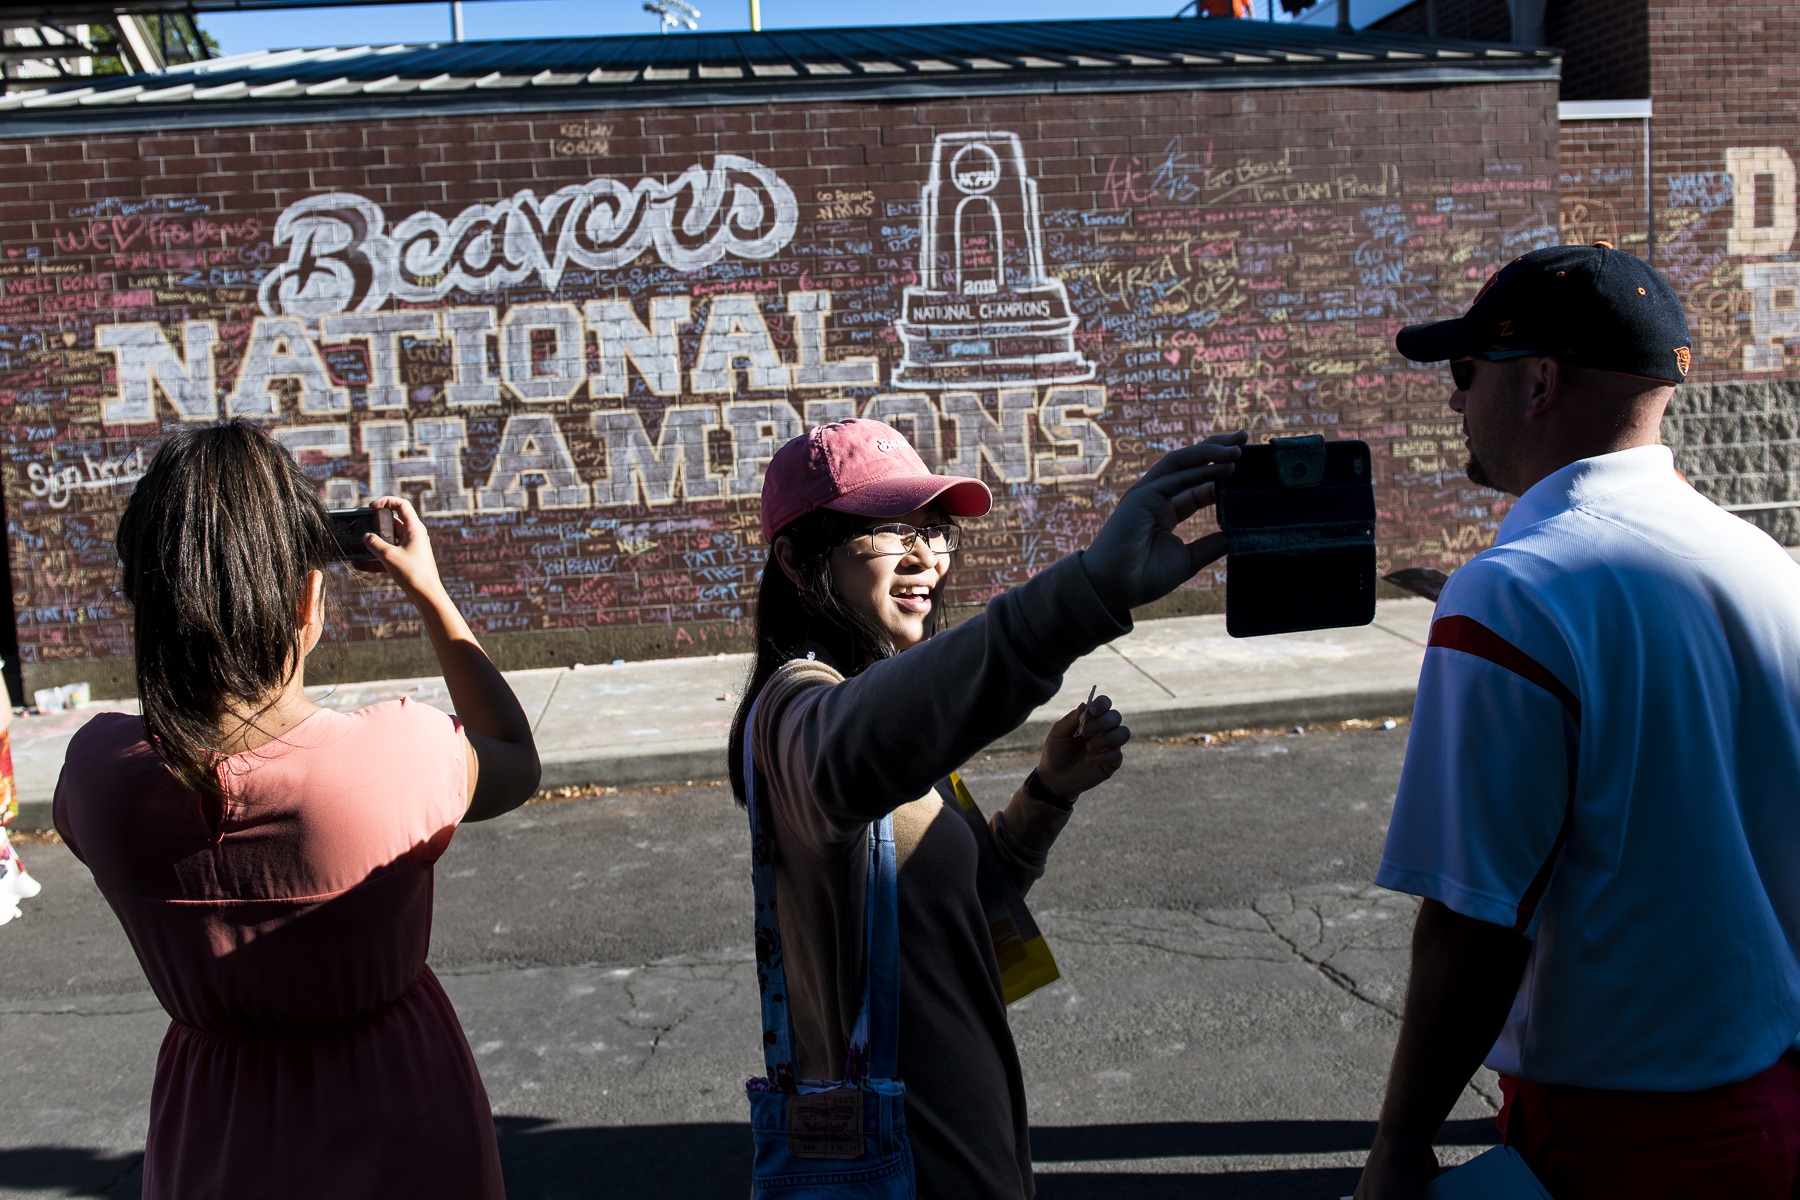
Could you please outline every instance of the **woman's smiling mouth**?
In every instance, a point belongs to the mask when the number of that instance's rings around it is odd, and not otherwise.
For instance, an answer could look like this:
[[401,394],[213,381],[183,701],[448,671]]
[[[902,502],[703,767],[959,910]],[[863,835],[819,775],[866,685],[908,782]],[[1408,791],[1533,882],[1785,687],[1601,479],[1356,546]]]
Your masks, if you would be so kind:
[[922,614],[930,613],[932,604],[929,587],[922,585],[903,585],[894,589],[890,594],[900,608],[905,611]]

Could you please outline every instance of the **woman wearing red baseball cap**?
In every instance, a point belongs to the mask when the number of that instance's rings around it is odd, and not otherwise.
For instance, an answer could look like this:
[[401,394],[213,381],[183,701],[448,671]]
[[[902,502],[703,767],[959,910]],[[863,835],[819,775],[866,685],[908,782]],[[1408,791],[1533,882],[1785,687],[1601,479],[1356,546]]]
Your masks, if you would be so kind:
[[1166,455],[1125,494],[1091,545],[989,602],[984,613],[933,637],[960,532],[953,519],[987,513],[992,497],[980,480],[932,474],[900,433],[876,421],[853,419],[815,428],[784,445],[769,463],[762,491],[762,532],[770,547],[756,610],[758,648],[753,675],[732,726],[730,763],[737,796],[751,808],[768,1078],[750,1084],[758,1195],[831,1195],[835,1158],[860,1196],[895,1195],[866,1181],[909,1167],[921,1197],[1022,1200],[1034,1194],[1022,1078],[1005,1011],[1034,932],[1019,897],[1043,874],[1049,850],[1079,795],[1117,771],[1129,733],[1104,696],[1069,713],[1050,730],[1038,766],[1004,809],[984,824],[951,773],[1053,696],[1076,659],[1130,631],[1132,610],[1166,594],[1225,552],[1222,533],[1185,544],[1175,526],[1214,500],[1213,484],[1230,473],[1246,435],[1228,434]]

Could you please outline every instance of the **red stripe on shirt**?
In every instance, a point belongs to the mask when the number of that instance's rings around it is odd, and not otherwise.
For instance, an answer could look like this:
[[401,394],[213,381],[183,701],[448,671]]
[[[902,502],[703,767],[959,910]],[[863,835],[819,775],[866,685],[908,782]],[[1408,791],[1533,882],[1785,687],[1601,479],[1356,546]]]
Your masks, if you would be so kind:
[[[1496,664],[1548,692],[1563,704],[1571,719],[1578,725],[1580,721],[1580,703],[1578,697],[1559,679],[1540,663],[1487,627],[1467,616],[1453,615],[1435,620],[1431,630],[1428,646],[1457,650]],[[1570,763],[1569,800],[1562,825],[1549,853],[1527,889],[1516,911],[1515,932],[1523,933],[1528,927],[1551,880],[1555,865],[1568,838],[1573,815],[1574,765]]]
[[1495,632],[1472,618],[1460,614],[1437,619],[1432,625],[1428,645],[1456,650],[1484,659],[1512,672],[1548,692],[1562,703],[1576,722],[1580,721],[1581,711],[1579,699],[1565,684],[1544,666]]

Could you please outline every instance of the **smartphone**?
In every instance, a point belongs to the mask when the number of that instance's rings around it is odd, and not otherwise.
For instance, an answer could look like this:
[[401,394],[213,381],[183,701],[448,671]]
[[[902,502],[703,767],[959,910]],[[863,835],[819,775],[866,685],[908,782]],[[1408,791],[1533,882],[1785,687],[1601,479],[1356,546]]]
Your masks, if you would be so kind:
[[1235,638],[1369,624],[1375,613],[1376,557],[1372,456],[1366,443],[1348,439],[1327,442],[1321,435],[1272,439],[1264,445],[1246,446],[1232,474],[1219,484],[1218,520],[1229,539],[1226,585],[1227,632]]
[[399,544],[395,528],[393,509],[364,507],[347,510],[329,510],[328,515],[332,520],[338,548],[332,556],[333,562],[367,562],[378,561],[364,546],[364,534],[373,533],[390,544]]

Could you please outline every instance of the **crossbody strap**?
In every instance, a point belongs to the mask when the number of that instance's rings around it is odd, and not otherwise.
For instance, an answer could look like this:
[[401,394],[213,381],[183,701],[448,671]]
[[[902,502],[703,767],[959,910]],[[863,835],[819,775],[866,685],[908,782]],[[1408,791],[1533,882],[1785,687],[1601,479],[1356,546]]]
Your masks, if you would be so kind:
[[869,888],[865,904],[867,915],[865,938],[867,953],[863,1006],[869,1020],[870,1076],[887,1081],[898,1077],[897,1054],[899,1013],[898,960],[897,864],[891,812],[870,828]]
[[[898,981],[897,871],[891,813],[870,826],[865,917],[866,962],[860,1008],[847,1053],[844,1081],[860,1086],[867,1078],[892,1079],[897,1069]],[[765,792],[759,788],[752,746],[756,701],[747,716],[743,733],[743,775],[751,835],[756,948],[766,1070],[771,1088],[778,1091],[797,1092],[799,1085],[789,1020],[781,937],[777,912],[774,822]]]
[[752,741],[756,706],[754,702],[743,729],[743,774],[752,843],[751,851],[755,921],[755,941],[762,1020],[765,1066],[770,1087],[776,1091],[796,1091],[796,1071],[786,1007],[786,987],[776,903],[777,892],[774,865],[775,846],[772,819],[766,809],[766,800],[757,787]]

